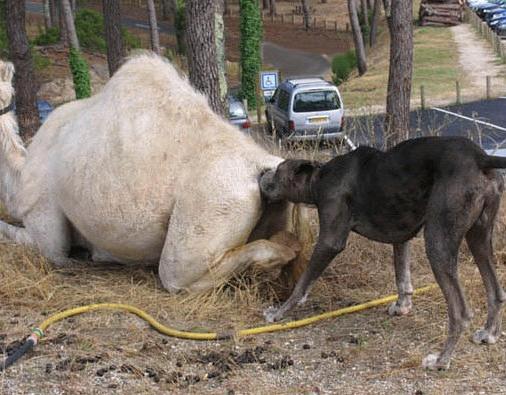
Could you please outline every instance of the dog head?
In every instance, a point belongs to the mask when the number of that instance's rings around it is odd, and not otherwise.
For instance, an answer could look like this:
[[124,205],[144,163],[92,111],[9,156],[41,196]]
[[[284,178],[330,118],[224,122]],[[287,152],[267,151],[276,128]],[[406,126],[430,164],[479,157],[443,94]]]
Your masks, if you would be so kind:
[[260,188],[264,196],[272,202],[286,200],[296,203],[300,203],[315,204],[311,195],[311,180],[313,173],[319,166],[317,163],[307,160],[287,160],[279,164],[275,170],[269,170],[263,174],[260,179]]

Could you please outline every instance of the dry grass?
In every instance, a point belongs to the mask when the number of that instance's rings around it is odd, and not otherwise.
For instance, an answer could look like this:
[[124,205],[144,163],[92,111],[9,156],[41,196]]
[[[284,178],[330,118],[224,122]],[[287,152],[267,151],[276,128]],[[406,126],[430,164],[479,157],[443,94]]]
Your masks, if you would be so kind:
[[[498,345],[485,348],[472,345],[465,338],[461,340],[451,371],[426,375],[418,364],[427,351],[439,348],[446,334],[446,306],[438,290],[415,299],[415,312],[406,318],[392,319],[377,310],[345,317],[293,332],[268,335],[252,339],[237,339],[233,342],[197,343],[162,338],[138,319],[121,313],[98,312],[67,320],[50,328],[46,339],[34,354],[0,376],[0,387],[7,393],[25,393],[36,389],[40,393],[64,392],[79,393],[149,393],[161,391],[188,393],[222,393],[230,387],[240,393],[303,393],[312,390],[311,379],[324,390],[340,389],[344,393],[396,393],[418,388],[429,389],[429,393],[446,393],[445,388],[484,390],[491,388],[497,377],[506,377],[506,354],[502,351],[503,339]],[[277,301],[276,285],[259,275],[247,273],[212,291],[201,295],[170,295],[163,290],[154,267],[85,264],[72,269],[56,270],[38,254],[11,244],[1,244],[0,249],[0,347],[25,336],[29,328],[54,313],[74,306],[102,302],[130,303],[145,310],[161,321],[177,328],[191,330],[219,331],[263,325],[262,310]],[[298,318],[372,299],[395,292],[390,246],[369,241],[353,234],[344,253],[340,254],[313,288],[309,301],[290,316]],[[215,367],[214,363],[202,364],[197,361],[212,352],[229,355],[259,346],[268,349],[264,354],[274,362],[287,353],[295,362],[293,367],[270,371],[258,364],[235,366],[215,380],[205,378]],[[473,329],[484,320],[486,311],[482,282],[467,250],[464,246],[460,256],[462,282],[476,313]],[[433,278],[425,257],[423,238],[414,238],[412,245],[412,270],[415,288],[432,282]],[[506,205],[502,204],[495,240],[499,277],[506,284]],[[322,157],[320,151],[309,152],[300,146],[298,151],[291,148],[290,156]],[[99,369],[113,365],[122,368],[98,377]],[[154,369],[162,380],[154,383],[148,369]],[[323,359],[320,354],[329,350],[339,357]],[[84,363],[78,362],[89,357],[98,356],[98,362]],[[183,372],[183,377],[173,382],[169,379],[176,372]],[[303,351],[300,346],[305,343],[312,345],[310,351]],[[202,381],[191,385],[192,375],[198,376]],[[314,212],[311,225],[315,230],[317,222]],[[482,381],[469,380],[469,376],[481,377]],[[335,363],[341,364],[334,378]],[[273,144],[271,150],[280,149]]]

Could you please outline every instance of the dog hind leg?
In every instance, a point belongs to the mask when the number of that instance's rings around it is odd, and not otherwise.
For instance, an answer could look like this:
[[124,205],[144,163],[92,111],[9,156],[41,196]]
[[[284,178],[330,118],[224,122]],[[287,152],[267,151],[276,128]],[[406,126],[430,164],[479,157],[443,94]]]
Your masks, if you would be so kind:
[[412,306],[412,299],[413,289],[411,281],[409,254],[409,242],[398,244],[393,244],[393,256],[395,271],[396,283],[398,291],[398,300],[390,305],[388,309],[388,314],[391,316],[408,314],[411,310]]
[[[446,369],[449,367],[452,354],[459,339],[464,329],[469,325],[472,315],[468,307],[461,287],[459,282],[457,266],[458,250],[462,240],[463,236],[452,234],[441,224],[426,223],[425,234],[426,250],[432,270],[445,298],[448,308],[448,336],[441,354],[429,354],[423,361],[421,365],[429,369],[436,370]],[[457,229],[457,226],[451,226],[452,229]]]
[[466,240],[480,272],[487,293],[488,314],[486,322],[483,328],[475,332],[472,340],[476,343],[485,343],[492,344],[497,341],[501,333],[501,310],[502,306],[506,300],[506,295],[497,277],[495,269],[495,261],[493,253],[492,239],[494,220],[498,210],[500,196],[497,196],[494,202],[485,206],[482,214],[471,229],[466,233]]

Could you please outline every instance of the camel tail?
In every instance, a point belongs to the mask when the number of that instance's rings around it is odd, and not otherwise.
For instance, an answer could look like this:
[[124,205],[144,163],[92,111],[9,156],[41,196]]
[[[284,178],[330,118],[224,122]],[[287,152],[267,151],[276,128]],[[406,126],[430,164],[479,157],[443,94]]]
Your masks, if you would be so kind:
[[0,110],[5,109],[6,112],[0,115],[0,155],[7,159],[7,164],[14,170],[21,170],[25,162],[26,156],[26,150],[22,141],[19,135],[19,130],[17,121],[13,110],[8,108],[11,104],[14,94],[14,89],[12,85],[12,80],[14,73],[14,66],[9,62],[0,61]]

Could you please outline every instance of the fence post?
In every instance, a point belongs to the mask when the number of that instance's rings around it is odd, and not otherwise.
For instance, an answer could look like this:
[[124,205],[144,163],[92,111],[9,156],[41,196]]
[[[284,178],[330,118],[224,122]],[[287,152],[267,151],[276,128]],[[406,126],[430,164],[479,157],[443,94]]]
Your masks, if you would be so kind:
[[284,14],[281,14],[281,23],[284,24]]
[[244,107],[246,111],[247,113],[248,111],[248,102],[247,98],[243,98],[242,101]]
[[313,22],[313,28],[316,28],[317,26],[317,21],[316,17],[314,17]]
[[425,95],[425,90],[424,85],[421,85],[420,88],[421,102],[421,106],[422,110],[425,110],[426,106]]
[[337,20],[335,20],[334,23],[334,29],[337,33],[338,27]]
[[489,99],[491,98],[491,78],[490,76],[486,76],[486,98]]
[[458,80],[456,80],[456,104],[460,105],[462,103],[461,98],[461,93],[460,84]]
[[296,14],[292,13],[292,19],[291,17],[292,24],[295,24],[295,15]]

